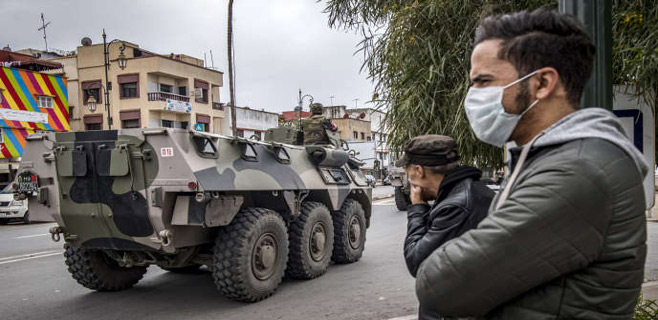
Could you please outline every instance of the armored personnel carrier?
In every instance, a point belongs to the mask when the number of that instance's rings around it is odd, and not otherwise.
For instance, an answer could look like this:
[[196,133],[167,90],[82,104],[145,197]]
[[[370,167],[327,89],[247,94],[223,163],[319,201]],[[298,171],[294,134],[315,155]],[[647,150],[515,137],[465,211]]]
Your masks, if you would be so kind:
[[397,209],[400,211],[406,211],[409,205],[411,205],[410,194],[410,185],[404,168],[394,167],[389,173],[388,177],[391,184],[394,188],[394,197]]
[[194,272],[204,265],[209,267],[218,290],[230,299],[253,302],[266,298],[274,292],[284,276],[300,279],[309,279],[323,275],[332,259],[336,263],[351,263],[359,260],[362,254],[371,213],[371,190],[359,169],[360,162],[352,157],[348,151],[330,146],[295,145],[300,132],[285,128],[273,129],[265,135],[269,141],[259,141],[178,129],[153,128],[61,133],[40,133],[29,136],[14,189],[15,199],[28,199],[32,220],[55,220],[58,225],[50,230],[54,241],[64,240],[65,262],[74,279],[87,288],[100,291],[113,291],[129,288],[140,280],[150,264],[174,272]]

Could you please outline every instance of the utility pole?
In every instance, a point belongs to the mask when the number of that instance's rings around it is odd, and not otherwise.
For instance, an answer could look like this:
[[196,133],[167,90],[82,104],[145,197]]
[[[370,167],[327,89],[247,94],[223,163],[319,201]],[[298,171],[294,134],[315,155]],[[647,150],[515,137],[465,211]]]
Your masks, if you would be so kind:
[[612,110],[613,103],[612,86],[612,21],[611,17],[612,7],[612,0],[559,0],[559,11],[573,15],[580,19],[588,32],[596,47],[592,77],[585,88],[581,102],[582,107],[600,107],[608,110]]
[[335,96],[333,95],[330,96],[331,106],[331,114],[332,118],[335,118],[335,111],[336,113],[334,106],[334,101],[333,103]]
[[232,22],[233,14],[233,0],[229,0],[228,5],[228,19],[227,34],[228,32],[227,41],[228,58],[229,78],[230,106],[231,116],[232,129],[232,133],[233,137],[237,137],[236,110],[235,106],[236,104],[235,100],[234,75],[233,68],[234,70],[233,47],[233,26]]
[[358,108],[358,103],[359,99],[357,98],[352,100],[355,102],[355,108]]
[[50,22],[45,23],[44,15],[45,14],[41,13],[41,17],[42,25],[39,29],[38,27],[38,31],[43,31],[43,37],[45,44],[45,51],[48,52],[48,48],[46,32],[46,27],[49,26]]

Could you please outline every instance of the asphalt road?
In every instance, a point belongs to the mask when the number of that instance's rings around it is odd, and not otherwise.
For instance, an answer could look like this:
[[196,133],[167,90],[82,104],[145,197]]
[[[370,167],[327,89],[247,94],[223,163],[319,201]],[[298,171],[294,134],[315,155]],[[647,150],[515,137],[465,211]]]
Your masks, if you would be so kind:
[[[216,290],[210,273],[191,275],[172,274],[151,266],[144,278],[133,288],[125,291],[110,293],[93,292],[77,284],[66,270],[61,253],[62,244],[52,242],[46,234],[50,224],[0,226],[0,318],[7,319],[251,319],[388,319],[417,313],[414,292],[414,280],[408,274],[402,258],[402,242],[406,226],[406,216],[389,205],[375,205],[371,227],[367,233],[366,249],[360,262],[348,265],[332,265],[322,277],[307,281],[284,280],[274,296],[255,304],[240,303],[227,300]],[[32,257],[21,255],[46,252]]]
[[[402,242],[406,227],[406,215],[394,209],[392,198],[376,201],[371,227],[367,234],[366,250],[361,261],[348,265],[332,265],[326,274],[317,279],[306,281],[284,280],[274,296],[255,304],[240,303],[227,300],[216,290],[209,272],[193,275],[173,274],[152,266],[143,279],[133,288],[122,292],[102,293],[91,291],[77,284],[66,270],[61,253],[61,243],[53,243],[46,232],[52,224],[14,225],[0,226],[0,319],[259,319],[387,319],[401,317],[408,319],[417,312],[414,291],[414,280],[408,274],[402,258]],[[649,252],[645,274],[652,280],[658,280],[658,222],[649,222]]]

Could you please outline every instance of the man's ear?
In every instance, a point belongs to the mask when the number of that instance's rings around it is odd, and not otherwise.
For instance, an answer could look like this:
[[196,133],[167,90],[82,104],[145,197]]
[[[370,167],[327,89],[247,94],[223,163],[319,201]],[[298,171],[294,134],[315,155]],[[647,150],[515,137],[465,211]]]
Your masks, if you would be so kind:
[[559,75],[556,69],[551,67],[547,67],[539,70],[538,75],[539,76],[538,80],[536,95],[536,99],[545,99],[555,93],[555,91],[560,89],[560,86],[558,85],[559,79]]
[[415,176],[421,179],[425,177],[425,171],[423,167],[419,165],[411,165],[413,166],[411,171],[415,174]]

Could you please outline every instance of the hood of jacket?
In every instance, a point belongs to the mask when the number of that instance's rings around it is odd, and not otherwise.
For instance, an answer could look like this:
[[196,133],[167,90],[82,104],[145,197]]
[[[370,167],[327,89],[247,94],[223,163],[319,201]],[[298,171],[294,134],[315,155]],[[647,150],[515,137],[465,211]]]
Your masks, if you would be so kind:
[[629,139],[618,118],[611,112],[602,108],[585,108],[572,113],[560,120],[544,131],[544,135],[538,138],[532,147],[541,147],[560,144],[579,139],[588,138],[598,138],[606,140],[622,149],[628,155],[632,158],[638,170],[643,178],[648,174],[649,167],[645,160],[643,155],[633,144]]

